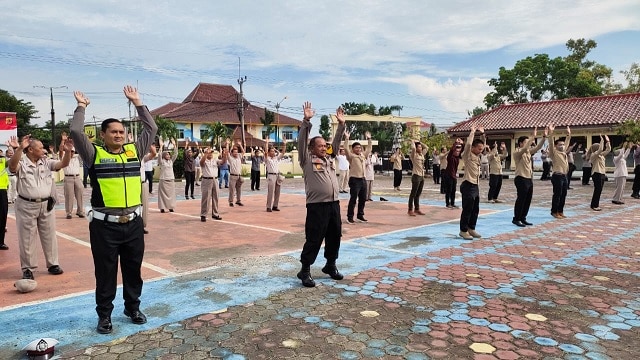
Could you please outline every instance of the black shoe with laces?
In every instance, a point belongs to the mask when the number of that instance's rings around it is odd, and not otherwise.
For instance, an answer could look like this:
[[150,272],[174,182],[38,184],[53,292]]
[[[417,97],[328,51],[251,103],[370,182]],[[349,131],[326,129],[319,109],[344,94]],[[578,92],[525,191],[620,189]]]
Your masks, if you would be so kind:
[[112,325],[110,317],[100,317],[96,329],[98,333],[103,334],[108,334],[112,332]]
[[32,271],[28,269],[27,269],[23,271],[23,274],[22,279],[29,279],[34,280],[34,277]]
[[303,286],[308,287],[315,287],[315,282],[312,277],[311,278],[310,272],[306,272],[300,271],[297,275],[297,276],[302,282]]
[[525,220],[521,220],[521,223],[527,226],[532,226],[533,224]]
[[365,219],[364,216],[357,216],[357,219],[361,222],[366,222],[369,221]]
[[147,318],[146,317],[140,310],[136,310],[130,311],[125,309],[124,311],[124,315],[130,318],[133,323],[136,324],[143,324],[147,322]]
[[512,220],[512,223],[517,226],[520,227],[525,227],[526,225],[521,222],[522,221],[516,220]]
[[48,271],[49,273],[55,275],[59,275],[63,273],[63,271],[59,265],[55,265],[50,267],[49,266]]
[[344,277],[338,270],[335,264],[330,265],[328,264],[323,267],[321,271],[324,273],[329,275],[332,279],[337,280],[342,280]]
[[347,221],[347,223],[351,224],[355,224],[355,220],[354,222],[353,218],[348,218]]

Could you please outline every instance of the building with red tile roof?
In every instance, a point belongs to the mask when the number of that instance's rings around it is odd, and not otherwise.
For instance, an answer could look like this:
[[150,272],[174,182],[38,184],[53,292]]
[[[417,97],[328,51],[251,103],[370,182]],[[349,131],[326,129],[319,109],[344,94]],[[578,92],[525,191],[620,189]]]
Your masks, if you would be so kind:
[[[151,111],[151,115],[173,120],[176,124],[180,133],[178,141],[187,138],[197,141],[202,141],[201,136],[206,124],[213,124],[219,122],[230,128],[231,132],[241,138],[240,123],[237,110],[240,94],[233,86],[227,85],[204,83],[199,83],[181,103],[169,103]],[[264,126],[259,119],[265,115],[265,108],[252,105],[248,100],[243,99],[244,108],[245,138],[248,146],[264,146]],[[301,121],[282,114],[278,114],[275,121],[271,125],[279,128],[278,134],[280,135],[278,142],[284,139],[292,140],[296,138]],[[269,135],[272,142],[276,141],[275,131]]]
[[521,136],[531,136],[534,127],[538,127],[538,137],[542,136],[547,125],[552,123],[556,126],[555,135],[563,138],[566,134],[566,126],[570,127],[572,135],[572,143],[581,144],[583,148],[588,148],[593,143],[599,142],[600,134],[607,134],[611,139],[611,143],[614,148],[624,142],[624,136],[616,135],[616,129],[619,124],[629,119],[640,120],[640,93],[624,94],[560,100],[530,103],[503,105],[455,125],[446,131],[453,136],[467,136],[472,124],[483,126],[489,143],[504,141],[511,150],[510,154],[514,149],[514,140]]

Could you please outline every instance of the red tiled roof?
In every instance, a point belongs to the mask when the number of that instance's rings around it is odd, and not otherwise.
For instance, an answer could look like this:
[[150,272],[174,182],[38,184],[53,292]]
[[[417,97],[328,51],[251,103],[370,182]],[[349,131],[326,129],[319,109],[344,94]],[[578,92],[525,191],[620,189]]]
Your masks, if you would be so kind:
[[504,105],[457,124],[447,130],[450,133],[461,133],[468,132],[473,123],[484,126],[485,131],[495,131],[532,129],[536,126],[542,128],[551,123],[558,127],[601,127],[615,125],[629,119],[640,119],[640,92],[631,94],[626,94],[580,98],[532,103]]
[[[237,101],[239,94],[232,86],[215,84],[200,83],[194,89],[185,99],[182,103],[178,104],[174,103],[169,103],[151,111],[152,116],[158,116],[178,122],[187,123],[211,123],[220,122],[226,125],[240,125],[237,113]],[[251,104],[245,98],[244,103],[244,113],[245,125],[261,125],[260,118],[264,116],[265,109]],[[299,126],[301,121],[282,114],[279,114],[279,125]]]

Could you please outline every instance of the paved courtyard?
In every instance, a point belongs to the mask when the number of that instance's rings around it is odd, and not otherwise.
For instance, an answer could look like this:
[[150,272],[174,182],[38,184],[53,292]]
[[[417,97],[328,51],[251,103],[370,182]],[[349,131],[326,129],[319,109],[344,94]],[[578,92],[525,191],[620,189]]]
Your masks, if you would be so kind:
[[[253,193],[245,183],[244,207],[228,207],[224,188],[220,200],[222,221],[199,222],[199,200],[186,200],[180,195],[176,212],[161,214],[152,200],[143,274],[145,281],[141,307],[150,320],[144,325],[133,325],[124,315],[120,288],[113,313],[114,332],[109,335],[96,334],[93,268],[88,241],[88,224],[82,219],[66,220],[61,206],[57,211],[57,227],[63,276],[47,275],[40,250],[41,268],[34,273],[39,285],[33,293],[18,294],[12,284],[21,276],[14,220],[10,218],[7,242],[11,249],[0,254],[0,359],[25,359],[21,347],[39,337],[57,338],[56,355],[70,359],[469,359],[637,359],[640,352],[640,201],[630,198],[630,182],[623,206],[612,205],[613,183],[605,184],[599,213],[588,208],[592,189],[575,180],[567,198],[566,219],[558,220],[550,216],[551,183],[534,179],[534,200],[528,219],[535,226],[519,228],[511,224],[515,190],[512,180],[505,180],[501,194],[502,204],[486,204],[487,181],[481,181],[481,212],[477,229],[484,237],[469,242],[458,237],[459,210],[445,210],[443,198],[430,178],[426,180],[421,209],[428,215],[413,217],[406,216],[409,177],[403,180],[403,192],[393,192],[390,176],[376,176],[373,202],[368,202],[365,211],[369,223],[346,224],[338,265],[346,279],[335,282],[319,271],[323,265],[322,252],[312,271],[318,287],[304,289],[295,275],[299,268],[298,256],[304,240],[304,193],[302,179],[286,180],[279,212],[265,213],[266,186]],[[341,194],[341,208],[345,214],[348,195]],[[182,184],[176,183],[178,194],[183,194]]]

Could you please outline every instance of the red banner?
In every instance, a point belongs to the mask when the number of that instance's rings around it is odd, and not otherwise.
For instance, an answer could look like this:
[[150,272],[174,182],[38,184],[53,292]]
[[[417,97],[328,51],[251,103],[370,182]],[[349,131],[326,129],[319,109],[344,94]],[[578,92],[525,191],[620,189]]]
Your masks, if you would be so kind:
[[17,128],[17,122],[16,113],[10,112],[0,112],[0,130],[16,130]]

